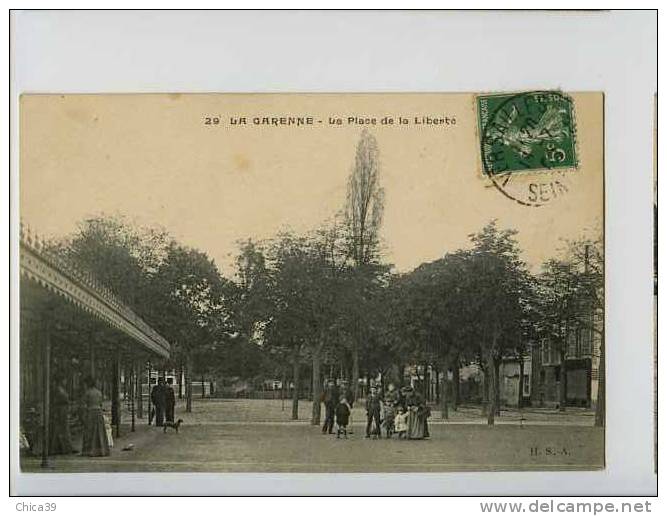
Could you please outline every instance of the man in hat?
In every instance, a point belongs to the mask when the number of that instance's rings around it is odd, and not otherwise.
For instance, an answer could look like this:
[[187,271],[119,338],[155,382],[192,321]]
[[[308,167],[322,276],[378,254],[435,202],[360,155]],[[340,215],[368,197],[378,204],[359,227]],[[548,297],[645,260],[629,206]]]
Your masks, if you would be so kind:
[[160,377],[157,384],[153,388],[151,392],[151,402],[153,403],[155,412],[155,426],[160,427],[164,425],[164,421],[166,405],[166,395],[165,378]]
[[165,417],[167,422],[174,422],[175,404],[175,394],[174,390],[172,386],[173,382],[173,378],[168,378],[165,387]]
[[333,432],[335,409],[339,401],[339,392],[334,380],[330,379],[322,397],[325,407],[325,420],[322,429],[322,433],[327,433],[332,434]]

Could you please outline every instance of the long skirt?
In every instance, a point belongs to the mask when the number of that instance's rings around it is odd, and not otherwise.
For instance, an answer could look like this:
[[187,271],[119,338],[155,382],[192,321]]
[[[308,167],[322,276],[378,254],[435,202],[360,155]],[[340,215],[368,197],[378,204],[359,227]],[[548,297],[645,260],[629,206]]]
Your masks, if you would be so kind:
[[49,453],[54,454],[70,454],[73,452],[73,448],[69,425],[69,420],[68,405],[54,407],[52,423],[52,433]]
[[407,435],[408,439],[424,439],[425,435],[425,429],[426,427],[425,422],[426,418],[424,412],[420,410],[416,411],[410,410],[408,418],[408,430]]
[[88,409],[84,421],[82,450],[81,454],[87,456],[107,456],[111,453],[105,427],[105,420],[101,409]]

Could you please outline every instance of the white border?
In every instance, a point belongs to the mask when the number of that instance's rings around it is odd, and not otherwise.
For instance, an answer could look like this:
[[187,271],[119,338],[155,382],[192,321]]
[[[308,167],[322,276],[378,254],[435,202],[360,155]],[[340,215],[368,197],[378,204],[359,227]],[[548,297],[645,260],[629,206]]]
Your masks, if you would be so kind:
[[[608,494],[655,494],[657,481],[653,472],[652,299],[652,185],[653,94],[656,90],[656,17],[652,12],[541,13],[510,12],[147,12],[36,11],[12,13],[13,75],[11,96],[12,178],[17,178],[17,95],[26,92],[184,92],[507,91],[558,88],[568,91],[602,91],[606,92],[607,381],[607,468],[604,472],[532,473],[458,473],[398,475],[118,474],[108,483],[108,475],[16,475],[13,486],[16,493],[53,495],[73,493],[108,494],[347,494]],[[12,326],[18,321],[15,256],[12,274]],[[17,224],[17,181],[13,181],[11,212]],[[11,368],[11,382],[17,387],[16,366]],[[16,351],[16,331],[11,344]]]

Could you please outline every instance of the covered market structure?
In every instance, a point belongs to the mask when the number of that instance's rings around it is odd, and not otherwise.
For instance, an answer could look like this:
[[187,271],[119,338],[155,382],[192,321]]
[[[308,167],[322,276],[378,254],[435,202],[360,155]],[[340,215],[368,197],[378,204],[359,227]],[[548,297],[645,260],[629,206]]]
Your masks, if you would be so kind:
[[142,385],[150,375],[151,367],[165,362],[170,356],[170,344],[158,333],[89,273],[83,271],[53,252],[21,226],[20,239],[20,408],[22,432],[29,437],[31,452],[41,455],[42,466],[48,466],[51,429],[51,401],[55,380],[65,382],[72,401],[80,398],[82,378],[91,374],[110,404],[112,426],[116,436],[120,435],[122,403],[126,404],[127,411],[131,416],[129,429],[134,430],[135,417],[143,418]]

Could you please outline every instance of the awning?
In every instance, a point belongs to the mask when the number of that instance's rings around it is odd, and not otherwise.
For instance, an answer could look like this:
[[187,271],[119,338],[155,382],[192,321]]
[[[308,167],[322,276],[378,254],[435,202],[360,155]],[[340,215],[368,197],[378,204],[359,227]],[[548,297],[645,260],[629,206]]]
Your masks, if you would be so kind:
[[36,283],[45,289],[61,297],[93,315],[124,334],[145,350],[164,358],[168,358],[170,354],[170,345],[166,339],[159,334],[120,300],[107,288],[102,285],[90,274],[76,268],[65,260],[53,253],[47,251],[39,241],[21,231],[20,246],[20,273],[22,278]]

